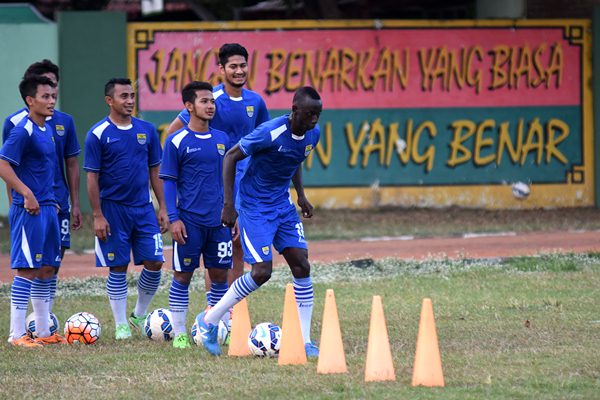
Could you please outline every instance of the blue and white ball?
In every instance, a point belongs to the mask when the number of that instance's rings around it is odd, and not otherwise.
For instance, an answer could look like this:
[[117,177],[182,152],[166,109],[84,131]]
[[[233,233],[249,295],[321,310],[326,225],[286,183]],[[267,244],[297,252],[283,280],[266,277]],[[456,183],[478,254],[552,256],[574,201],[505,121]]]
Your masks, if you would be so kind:
[[248,345],[252,354],[262,357],[274,357],[278,356],[281,342],[281,334],[282,332],[280,327],[272,323],[264,322],[255,326],[255,327],[251,332],[248,339]]
[[512,193],[514,197],[520,200],[522,200],[526,198],[530,195],[531,190],[529,185],[523,182],[517,182],[512,185]]
[[[227,344],[227,340],[230,333],[228,329],[226,324],[220,319],[218,326],[218,342],[221,346]],[[198,320],[199,314],[196,318],[193,325],[192,324],[191,333],[192,339],[195,344],[201,346],[202,344],[202,340],[199,327]]]
[[[36,338],[37,334],[34,313],[32,312],[27,316],[26,321],[26,326],[27,332],[31,337]],[[51,336],[57,331],[59,324],[57,317],[53,313],[49,313],[49,327]]]
[[173,339],[174,333],[171,321],[171,314],[170,310],[164,308],[160,308],[153,311],[148,315],[144,324],[144,332],[148,338],[158,341],[168,341]]

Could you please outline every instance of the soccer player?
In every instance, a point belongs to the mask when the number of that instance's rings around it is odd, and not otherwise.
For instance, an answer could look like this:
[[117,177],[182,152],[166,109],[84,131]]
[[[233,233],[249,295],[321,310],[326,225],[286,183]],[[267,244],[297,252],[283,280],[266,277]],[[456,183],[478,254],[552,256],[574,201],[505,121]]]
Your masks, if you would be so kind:
[[[49,325],[50,285],[53,275],[61,260],[59,228],[57,213],[58,206],[53,188],[57,158],[52,129],[46,122],[46,118],[53,115],[56,102],[56,86],[52,80],[43,76],[32,75],[24,78],[19,85],[20,94],[28,108],[28,115],[19,122],[10,132],[0,151],[0,176],[12,190],[12,202],[9,212],[9,221],[11,229],[11,266],[16,272],[11,290],[10,342],[14,345],[29,347],[39,347],[46,344],[67,343],[58,333],[50,334]],[[26,334],[25,320],[28,303],[31,298],[38,337],[35,341]]]
[[[82,221],[79,199],[79,190],[80,174],[77,156],[80,152],[80,147],[77,138],[73,118],[67,114],[55,109],[53,115],[46,117],[46,123],[51,127],[56,148],[57,159],[54,185],[55,197],[60,208],[58,216],[61,238],[61,260],[64,256],[65,250],[70,248],[71,227],[70,216],[72,215],[73,221],[72,228],[76,230],[80,229]],[[45,59],[29,66],[23,76],[28,77],[36,75],[48,77],[56,86],[59,81],[59,67],[49,60]],[[29,110],[25,106],[5,119],[3,129],[3,142],[6,142],[11,131],[19,122],[28,116]],[[50,286],[50,311],[51,313],[56,291],[57,275],[60,269],[57,267],[51,279]],[[11,197],[11,192],[9,187],[9,200]]]
[[[229,43],[221,46],[219,50],[219,69],[223,82],[212,89],[216,104],[216,114],[210,122],[210,127],[226,132],[229,136],[229,142],[231,146],[235,145],[241,138],[251,132],[257,127],[270,119],[266,104],[259,94],[244,88],[248,78],[248,51],[238,43]],[[233,232],[233,268],[229,274],[228,280],[229,284],[244,273],[244,264],[242,246],[235,226]],[[188,124],[190,119],[188,111],[185,107],[172,122],[167,131],[170,134]],[[238,178],[246,163],[240,162],[238,166]],[[206,279],[206,291],[210,293],[210,279]],[[240,179],[236,179],[234,189],[236,194]]]
[[189,302],[189,287],[193,273],[199,266],[201,255],[211,280],[211,292],[209,306],[216,304],[228,289],[227,272],[231,266],[232,244],[230,228],[222,226],[220,215],[223,205],[223,158],[229,147],[229,138],[225,133],[208,126],[215,113],[215,102],[210,84],[205,82],[192,82],[182,89],[182,100],[190,116],[187,126],[170,135],[165,141],[163,158],[159,177],[164,180],[165,198],[174,245],[173,250],[173,279],[169,294],[169,303],[172,314],[172,321],[175,337],[173,344],[175,348],[190,348],[190,341],[186,331],[185,323]]
[[[87,188],[94,219],[96,266],[110,268],[107,284],[107,292],[116,325],[115,339],[127,339],[131,337],[126,315],[127,289],[126,275],[132,250],[135,265],[143,265],[138,284],[138,299],[134,310],[129,317],[130,325],[141,329],[146,316],[147,308],[160,283],[162,265],[164,261],[161,231],[166,232],[168,220],[164,202],[162,182],[158,176],[161,152],[158,134],[154,126],[148,122],[132,117],[135,95],[130,79],[114,78],[105,84],[105,99],[110,111],[108,116],[93,126],[87,134],[85,145],[84,169],[87,173]],[[158,217],[161,227],[157,223],[149,189],[149,181],[159,203]]]
[[[210,309],[202,313],[199,318],[203,346],[213,355],[219,355],[221,351],[217,341],[218,321],[221,315],[270,279],[272,268],[271,244],[283,255],[291,270],[307,357],[318,357],[318,348],[312,343],[310,336],[313,302],[313,291],[308,254],[302,223],[297,214],[289,192],[289,185],[291,179],[298,195],[297,201],[305,218],[312,217],[313,208],[305,196],[301,176],[301,164],[318,143],[320,132],[317,122],[322,110],[322,102],[318,93],[311,87],[302,87],[294,95],[291,114],[275,118],[259,127],[243,138],[226,154],[224,162],[224,204],[221,220],[224,225],[233,227],[238,216],[245,261],[252,265],[252,270],[236,280],[218,303]],[[233,187],[236,164],[245,157],[249,158],[248,164],[241,177],[239,191],[234,207]]]

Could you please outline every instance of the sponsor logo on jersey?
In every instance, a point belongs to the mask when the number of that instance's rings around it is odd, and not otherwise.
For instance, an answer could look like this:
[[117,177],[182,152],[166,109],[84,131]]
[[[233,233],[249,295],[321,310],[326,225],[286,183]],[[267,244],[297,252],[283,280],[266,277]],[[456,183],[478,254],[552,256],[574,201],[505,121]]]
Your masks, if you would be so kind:
[[202,150],[201,149],[201,147],[194,148],[190,148],[189,145],[186,149],[186,153],[192,153],[198,151]]
[[57,123],[56,128],[56,132],[58,135],[59,136],[63,137],[65,133],[65,129],[63,125],[58,125]]
[[147,137],[145,133],[137,133],[137,142],[142,145],[146,143]]
[[225,145],[220,143],[218,143],[217,146],[218,153],[221,155],[224,155],[225,153]]
[[292,150],[290,149],[285,147],[281,145],[280,145],[278,149],[278,152],[282,152],[284,153],[289,152]]
[[113,252],[109,252],[107,255],[108,260],[110,261],[114,261],[115,257],[115,254]]
[[268,255],[269,253],[269,246],[263,246],[262,249],[262,251],[264,255]]
[[253,106],[249,105],[251,106],[246,106],[246,111],[249,118],[253,117],[254,113],[254,106]]
[[192,258],[184,258],[184,264],[185,266],[189,266],[190,265],[192,260],[190,259]]
[[312,151],[313,147],[313,145],[307,145],[305,148],[304,156],[308,156],[311,151]]
[[35,258],[36,262],[40,262],[42,259],[42,255],[41,253],[37,253],[36,255],[35,253]]

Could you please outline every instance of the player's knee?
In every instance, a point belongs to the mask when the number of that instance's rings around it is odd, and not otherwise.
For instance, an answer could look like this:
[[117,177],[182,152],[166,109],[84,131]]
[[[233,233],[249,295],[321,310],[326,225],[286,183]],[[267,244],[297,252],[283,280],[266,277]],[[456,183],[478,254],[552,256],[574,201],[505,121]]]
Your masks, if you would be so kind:
[[145,268],[151,271],[157,271],[161,269],[162,268],[163,262],[159,261],[144,261],[144,263],[143,264]]
[[256,284],[260,286],[267,282],[271,277],[271,269],[264,268],[260,268],[256,269],[255,267],[252,272],[252,277]]
[[292,274],[295,278],[304,278],[310,276],[310,272],[311,268],[309,263],[308,260],[305,260],[293,265],[290,265],[290,267]]

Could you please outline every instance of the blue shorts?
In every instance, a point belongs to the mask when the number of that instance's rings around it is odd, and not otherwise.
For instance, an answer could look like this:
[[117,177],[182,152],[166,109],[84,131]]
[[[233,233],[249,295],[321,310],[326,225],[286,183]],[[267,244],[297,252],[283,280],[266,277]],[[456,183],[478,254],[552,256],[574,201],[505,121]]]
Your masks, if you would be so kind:
[[307,249],[307,245],[304,235],[303,225],[299,218],[294,205],[290,204],[281,208],[275,209],[266,213],[249,212],[239,209],[238,221],[241,233],[241,238],[244,254],[244,261],[250,264],[254,264],[258,262],[271,261],[272,257],[271,244],[280,253],[288,247]]
[[70,248],[70,240],[71,236],[70,223],[70,213],[67,209],[66,211],[61,210],[58,214],[58,219],[60,228],[61,244],[61,248]]
[[34,216],[29,214],[22,205],[11,205],[9,212],[9,220],[11,231],[11,269],[30,268],[39,268],[43,266],[59,267],[61,261],[59,225],[56,206],[52,205],[44,205],[40,206],[40,214]]
[[209,228],[194,224],[189,216],[180,211],[180,217],[186,228],[187,237],[185,245],[180,245],[174,241],[173,244],[173,270],[183,272],[192,272],[200,266],[200,256],[202,256],[205,268],[212,268],[229,269],[232,264],[232,240],[231,229],[226,227],[221,227]]
[[111,234],[106,241],[101,241],[96,236],[95,241],[96,267],[112,267],[125,266],[129,264],[131,251],[133,251],[135,265],[139,265],[146,261],[160,261],[164,262],[162,238],[152,203],[142,206],[127,206],[112,201],[102,200],[101,207],[104,216],[108,222]]

